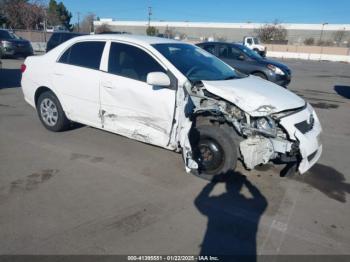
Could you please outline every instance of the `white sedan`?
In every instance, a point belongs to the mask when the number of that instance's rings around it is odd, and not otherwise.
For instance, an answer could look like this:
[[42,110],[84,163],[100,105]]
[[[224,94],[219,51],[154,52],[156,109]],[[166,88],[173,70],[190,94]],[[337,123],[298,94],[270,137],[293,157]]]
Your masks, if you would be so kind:
[[321,128],[317,115],[311,106],[295,94],[279,86],[256,77],[242,74],[209,53],[193,45],[162,38],[128,35],[94,35],[74,38],[64,43],[42,56],[28,57],[22,67],[22,88],[25,100],[36,109],[42,124],[49,130],[57,132],[68,129],[72,121],[81,123],[175,151],[182,152],[186,170],[211,180],[215,175],[227,173],[234,170],[237,160],[241,160],[247,169],[273,161],[288,163],[288,167],[298,168],[301,174],[305,172],[320,158],[322,147],[319,140]]

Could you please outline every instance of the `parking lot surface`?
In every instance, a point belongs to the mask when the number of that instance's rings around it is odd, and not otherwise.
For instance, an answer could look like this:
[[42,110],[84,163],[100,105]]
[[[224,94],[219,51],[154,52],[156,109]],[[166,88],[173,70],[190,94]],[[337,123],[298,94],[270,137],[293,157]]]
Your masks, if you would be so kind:
[[283,178],[279,176],[280,167],[266,166],[250,172],[239,166],[236,176],[226,183],[213,184],[185,173],[181,155],[106,132],[85,126],[61,133],[51,133],[42,126],[34,109],[25,103],[20,88],[20,60],[5,59],[0,74],[0,254],[202,254],[350,254],[350,171],[350,65],[341,63],[300,61],[292,60],[284,61],[293,71],[292,83],[289,88],[307,100],[315,107],[324,129],[323,136],[324,152],[319,162],[306,175]]

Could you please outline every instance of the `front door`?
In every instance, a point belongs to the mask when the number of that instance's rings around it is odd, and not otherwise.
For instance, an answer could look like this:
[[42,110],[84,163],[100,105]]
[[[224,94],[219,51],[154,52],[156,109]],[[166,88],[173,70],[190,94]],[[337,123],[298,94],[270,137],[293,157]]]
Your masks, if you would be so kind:
[[136,46],[122,43],[111,42],[108,63],[108,70],[102,76],[100,93],[101,103],[101,111],[100,111],[103,127],[107,130],[121,134],[134,139],[164,147],[168,145],[173,122],[175,103],[175,88],[164,88],[148,85],[146,81],[147,74],[151,72],[166,72],[166,70],[148,51]]
[[239,57],[243,57],[242,56],[246,59],[246,56],[238,49],[227,44],[221,44],[219,45],[218,46],[218,57],[231,66],[239,71],[243,73],[250,74],[249,63],[247,60],[243,60]]

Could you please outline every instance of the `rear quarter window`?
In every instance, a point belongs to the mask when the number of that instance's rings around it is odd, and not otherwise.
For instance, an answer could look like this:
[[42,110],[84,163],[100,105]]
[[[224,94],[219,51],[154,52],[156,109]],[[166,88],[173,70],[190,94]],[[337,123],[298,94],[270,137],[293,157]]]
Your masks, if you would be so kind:
[[65,51],[60,58],[58,62],[78,66],[98,70],[100,66],[101,59],[105,44],[105,42],[99,41],[89,41],[87,42],[80,42],[75,44]]

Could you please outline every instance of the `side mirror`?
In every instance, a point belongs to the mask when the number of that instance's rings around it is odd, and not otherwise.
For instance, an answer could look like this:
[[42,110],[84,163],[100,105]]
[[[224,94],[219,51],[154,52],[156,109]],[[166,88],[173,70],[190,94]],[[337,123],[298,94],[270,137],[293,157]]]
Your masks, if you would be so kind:
[[147,84],[154,86],[166,87],[170,86],[170,80],[169,76],[162,72],[150,72],[152,73],[148,73],[147,78]]

